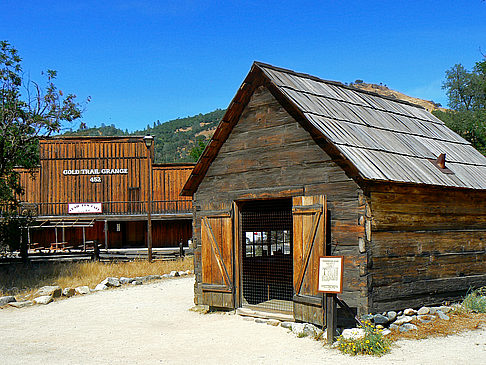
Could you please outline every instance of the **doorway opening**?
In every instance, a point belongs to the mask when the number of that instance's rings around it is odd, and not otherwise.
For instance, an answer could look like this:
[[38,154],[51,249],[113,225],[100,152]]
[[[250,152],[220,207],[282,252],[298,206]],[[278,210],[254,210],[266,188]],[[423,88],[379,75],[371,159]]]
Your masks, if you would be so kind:
[[245,202],[240,208],[241,216],[242,278],[242,306],[256,309],[293,313],[293,266],[292,203],[291,199],[279,199],[271,200]]

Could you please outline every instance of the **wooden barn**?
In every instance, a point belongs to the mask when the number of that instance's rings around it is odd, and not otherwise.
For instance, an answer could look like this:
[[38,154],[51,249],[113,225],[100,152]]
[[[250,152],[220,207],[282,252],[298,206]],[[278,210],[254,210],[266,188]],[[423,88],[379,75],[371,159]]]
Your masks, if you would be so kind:
[[194,213],[193,226],[195,250],[195,302],[218,308],[251,308],[290,314],[297,320],[320,323],[322,316],[321,295],[317,291],[317,257],[324,255],[344,256],[344,291],[338,296],[360,314],[431,304],[457,298],[472,286],[486,285],[486,159],[466,141],[421,107],[308,75],[255,62],[184,187],[182,195],[193,196]]
[[147,248],[148,217],[148,209],[151,209],[152,233],[152,247],[178,247],[181,242],[185,245],[192,236],[192,203],[190,198],[182,197],[179,194],[194,165],[185,163],[175,164],[153,164],[153,144],[148,149],[142,137],[58,137],[40,140],[40,167],[32,174],[26,170],[20,170],[21,183],[26,193],[20,197],[24,209],[29,210],[36,217],[35,228],[29,230],[29,243],[51,248],[52,243],[64,243],[69,247],[82,246],[88,241],[95,241],[104,248]]

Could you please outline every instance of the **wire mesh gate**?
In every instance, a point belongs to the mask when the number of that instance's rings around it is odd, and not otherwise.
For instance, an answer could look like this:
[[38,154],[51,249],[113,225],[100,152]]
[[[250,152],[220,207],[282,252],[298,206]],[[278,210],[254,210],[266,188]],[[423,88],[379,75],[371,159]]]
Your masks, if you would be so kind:
[[291,199],[283,199],[281,200],[255,201],[246,203],[241,207],[242,247],[242,266],[243,306],[254,307],[258,309],[272,310],[280,312],[293,312],[293,295],[292,214]]

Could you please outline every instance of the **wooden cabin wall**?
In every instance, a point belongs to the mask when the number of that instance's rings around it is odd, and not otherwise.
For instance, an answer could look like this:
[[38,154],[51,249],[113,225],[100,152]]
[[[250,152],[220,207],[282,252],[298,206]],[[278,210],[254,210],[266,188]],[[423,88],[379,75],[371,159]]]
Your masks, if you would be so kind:
[[195,300],[197,304],[212,304],[204,302],[201,284],[202,280],[201,261],[201,217],[219,211],[230,211],[233,201],[252,199],[289,197],[293,196],[326,194],[327,198],[329,222],[331,235],[332,255],[345,255],[345,278],[343,298],[351,307],[356,307],[363,313],[367,311],[367,302],[366,277],[362,275],[362,267],[366,266],[366,254],[359,251],[359,240],[364,238],[364,203],[360,189],[355,182],[344,173],[302,127],[286,111],[264,86],[257,88],[243,112],[239,120],[212,163],[194,196],[194,224],[193,229],[195,249],[195,271],[196,275]]
[[189,177],[194,166],[193,164],[172,164],[168,165],[154,165],[153,170],[153,191],[154,211],[158,211],[179,212],[183,211],[192,212],[192,201],[191,197],[185,196],[179,196],[182,188]]
[[19,173],[20,183],[24,190],[24,193],[19,196],[18,199],[23,202],[38,202],[40,198],[40,182],[39,175],[40,171],[37,167],[33,172],[28,169],[20,168],[15,170]]
[[370,271],[371,309],[376,312],[393,309],[440,303],[445,300],[458,300],[471,286],[476,287],[486,284],[486,192],[418,187],[403,187],[390,185],[373,187],[368,195],[368,214],[372,219],[372,244],[368,247],[371,267]]
[[183,242],[181,243],[187,248],[188,242],[192,237],[192,220],[188,219],[184,220],[167,220],[155,221],[152,223],[153,229],[153,247],[179,247],[179,243]]
[[[41,170],[40,175],[41,192],[40,193],[42,204],[40,215],[68,215],[66,203],[103,202],[103,211],[118,214],[143,209],[143,205],[129,202],[133,201],[146,201],[149,171],[148,164],[147,150],[142,139],[126,138],[124,139],[61,139],[41,140],[40,147]],[[77,169],[129,169],[127,174],[64,175],[62,171]],[[101,176],[101,182],[90,182],[90,178],[94,176]]]

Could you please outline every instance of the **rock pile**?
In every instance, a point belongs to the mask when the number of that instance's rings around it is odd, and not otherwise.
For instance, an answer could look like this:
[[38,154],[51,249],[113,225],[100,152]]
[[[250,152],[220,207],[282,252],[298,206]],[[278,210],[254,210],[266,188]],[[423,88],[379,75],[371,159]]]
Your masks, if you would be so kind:
[[14,296],[6,296],[0,297],[0,307],[7,305],[17,308],[21,308],[37,304],[45,305],[53,302],[54,298],[58,298],[62,296],[67,297],[71,297],[75,295],[85,295],[94,292],[119,287],[126,284],[139,285],[151,281],[166,278],[185,276],[193,273],[189,270],[184,271],[173,271],[169,274],[157,275],[149,275],[141,277],[136,277],[132,278],[122,277],[118,278],[114,277],[107,277],[93,289],[91,289],[87,286],[81,286],[74,288],[67,287],[63,289],[59,286],[44,286],[38,289],[33,296],[33,300],[29,300],[17,301]]

